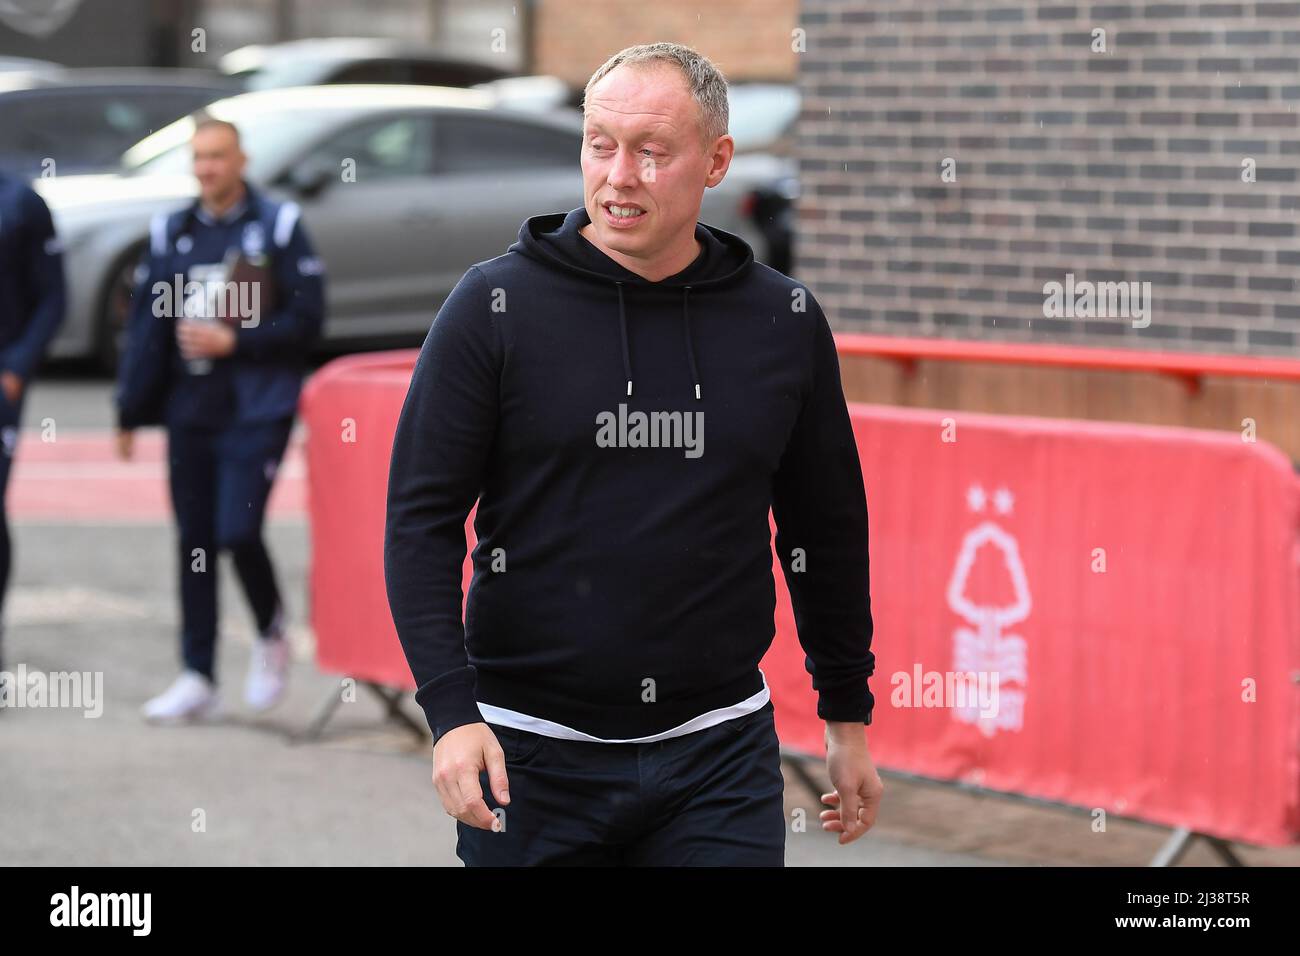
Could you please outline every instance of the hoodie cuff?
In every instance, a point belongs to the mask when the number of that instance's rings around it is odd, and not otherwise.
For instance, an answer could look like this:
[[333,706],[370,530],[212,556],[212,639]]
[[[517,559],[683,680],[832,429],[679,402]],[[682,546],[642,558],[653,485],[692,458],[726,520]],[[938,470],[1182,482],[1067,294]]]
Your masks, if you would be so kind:
[[457,727],[472,723],[485,722],[475,697],[476,673],[472,664],[428,682],[417,690],[414,698],[424,712],[436,745],[443,735]]
[[824,721],[849,722],[861,722],[866,725],[871,725],[874,706],[874,698],[868,688],[868,678],[864,677],[848,683],[821,689],[818,697],[817,716]]
[[22,380],[24,387],[28,385],[31,375],[28,361],[22,356],[9,351],[0,358],[0,370],[12,372]]
[[117,406],[115,415],[117,430],[122,431],[131,431],[140,426],[137,417],[126,410],[121,406]]

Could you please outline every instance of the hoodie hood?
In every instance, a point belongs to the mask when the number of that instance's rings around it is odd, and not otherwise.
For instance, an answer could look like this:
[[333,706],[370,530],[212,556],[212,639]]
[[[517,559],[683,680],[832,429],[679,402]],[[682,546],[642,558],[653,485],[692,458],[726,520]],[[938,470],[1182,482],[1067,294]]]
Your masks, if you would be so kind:
[[696,222],[695,237],[702,247],[695,260],[683,270],[657,282],[652,282],[617,263],[582,235],[579,231],[592,221],[584,206],[566,212],[529,217],[521,226],[518,238],[509,248],[552,269],[569,272],[591,282],[612,285],[616,288],[627,396],[632,396],[633,378],[626,325],[625,292],[636,290],[677,289],[681,290],[684,342],[696,399],[701,400],[701,384],[694,356],[690,326],[689,297],[692,290],[719,287],[738,280],[748,273],[754,261],[752,248],[739,236],[700,222]]

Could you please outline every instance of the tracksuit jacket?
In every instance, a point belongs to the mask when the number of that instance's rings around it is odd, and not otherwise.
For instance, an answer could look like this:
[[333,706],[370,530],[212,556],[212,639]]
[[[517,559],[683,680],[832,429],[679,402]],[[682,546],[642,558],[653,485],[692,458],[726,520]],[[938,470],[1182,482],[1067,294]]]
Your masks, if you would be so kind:
[[[470,266],[439,310],[419,352],[391,451],[384,553],[386,586],[392,615],[435,740],[456,726],[482,721],[478,701],[558,723],[598,738],[625,739],[656,734],[754,695],[765,686],[758,664],[775,636],[770,508],[778,524],[775,539],[822,720],[870,722],[874,701],[867,682],[873,671],[866,495],[831,328],[808,288],[753,259],[751,247],[734,234],[697,222],[701,254],[680,273],[653,283],[616,263],[578,232],[591,219],[582,208],[528,218],[506,254]],[[473,576],[462,621],[463,522],[477,499]]]
[[[206,216],[197,199],[185,209],[156,215],[151,223],[149,251],[136,291],[115,393],[119,427],[128,429],[143,425],[220,425],[271,421],[295,415],[308,353],[321,334],[324,315],[324,269],[303,227],[297,203],[275,201],[246,185],[247,195],[242,205],[217,221]],[[202,375],[189,375],[175,339],[175,283],[189,279],[195,266],[217,266],[234,246],[253,258],[270,257],[267,306],[252,323],[232,319],[237,335],[235,353],[212,360],[212,371]],[[173,306],[155,315],[155,302],[170,294]]]

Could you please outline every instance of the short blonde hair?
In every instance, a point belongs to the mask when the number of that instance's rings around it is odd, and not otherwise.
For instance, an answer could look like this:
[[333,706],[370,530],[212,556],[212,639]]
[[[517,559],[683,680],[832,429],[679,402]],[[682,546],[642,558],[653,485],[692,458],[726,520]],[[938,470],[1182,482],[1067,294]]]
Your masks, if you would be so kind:
[[685,78],[699,111],[699,124],[704,148],[708,149],[718,138],[727,134],[729,121],[728,85],[724,76],[709,59],[692,48],[669,42],[658,42],[625,48],[610,58],[592,75],[584,90],[584,115],[587,96],[594,85],[618,66],[665,62],[676,66]]

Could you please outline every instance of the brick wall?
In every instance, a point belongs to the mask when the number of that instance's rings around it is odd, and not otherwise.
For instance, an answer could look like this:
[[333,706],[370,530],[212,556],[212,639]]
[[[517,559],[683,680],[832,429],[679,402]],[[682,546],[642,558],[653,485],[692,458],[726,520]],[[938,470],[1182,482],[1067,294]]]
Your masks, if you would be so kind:
[[729,79],[793,79],[798,59],[791,47],[791,32],[795,27],[799,0],[654,0],[537,0],[534,11],[533,61],[537,72],[555,74],[582,88],[599,65],[623,48],[642,43],[669,41],[689,45],[710,58]]
[[[798,53],[799,81],[805,99],[799,141],[802,186],[795,271],[817,294],[838,327],[898,334],[1286,354],[1294,348],[1300,319],[1297,165],[1300,161],[1300,2],[1015,3],[980,0],[802,0],[798,24],[806,30],[806,52]],[[1135,317],[1044,317],[1045,283],[1065,281],[1068,273],[1078,282],[1151,282],[1150,325]],[[1097,28],[1105,30],[1105,52],[1093,52]],[[1254,182],[1242,181],[1247,159],[1254,168]]]

